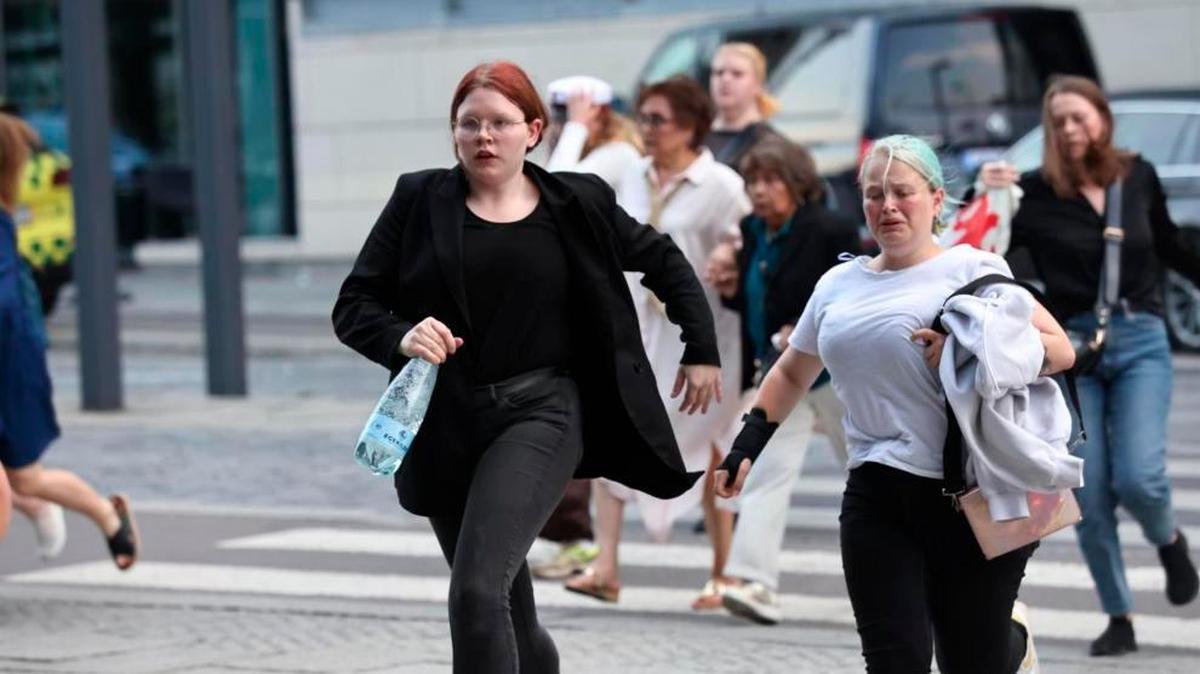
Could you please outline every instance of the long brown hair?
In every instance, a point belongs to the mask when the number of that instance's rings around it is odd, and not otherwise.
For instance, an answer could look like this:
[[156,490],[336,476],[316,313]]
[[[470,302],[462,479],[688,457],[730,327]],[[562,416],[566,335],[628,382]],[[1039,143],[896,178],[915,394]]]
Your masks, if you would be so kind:
[[605,105],[601,107],[599,114],[600,120],[600,127],[597,133],[590,136],[585,143],[581,158],[585,157],[597,148],[611,142],[626,142],[635,148],[639,154],[643,153],[644,149],[640,135],[632,121],[628,118],[615,111],[609,106]]
[[[1133,154],[1113,147],[1114,120],[1109,104],[1100,87],[1093,81],[1085,77],[1064,75],[1054,77],[1050,82],[1043,98],[1042,117],[1044,140],[1042,175],[1059,197],[1065,198],[1077,195],[1083,183],[1090,182],[1100,186],[1106,186],[1125,174]],[[1081,96],[1097,109],[1103,121],[1104,127],[1100,138],[1090,143],[1081,164],[1073,163],[1065,156],[1057,141],[1056,133],[1050,113],[1050,103],[1055,96],[1068,93]]]
[[0,113],[0,207],[11,213],[15,210],[23,174],[30,152],[30,144],[38,136],[25,122],[10,114]]

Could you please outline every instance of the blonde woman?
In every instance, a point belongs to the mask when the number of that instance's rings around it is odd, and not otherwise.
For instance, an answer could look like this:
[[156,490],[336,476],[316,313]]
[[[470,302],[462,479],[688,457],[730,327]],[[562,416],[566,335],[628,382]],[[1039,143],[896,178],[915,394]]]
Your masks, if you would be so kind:
[[779,103],[766,90],[767,58],[755,45],[744,42],[730,42],[719,47],[712,60],[709,90],[716,109],[716,118],[704,143],[717,160],[737,170],[746,154],[762,140],[773,137],[782,139],[781,134],[766,121],[779,110]]
[[[847,412],[844,421],[849,453],[849,473],[839,517],[843,570],[868,672],[928,672],[935,648],[940,671],[997,674],[1038,671],[1022,605],[1015,602],[1027,562],[1037,542],[986,561],[965,518],[943,496],[943,448],[948,423],[942,391],[934,367],[940,361],[944,339],[929,328],[947,296],[967,283],[991,272],[1012,276],[1002,257],[963,245],[943,250],[933,237],[945,197],[943,172],[931,146],[912,136],[888,136],[873,143],[860,169],[865,219],[882,252],[874,257],[860,256],[836,266],[822,276],[788,340],[788,348],[765,377],[743,428],[715,477],[718,493],[729,498],[742,490],[752,462],[825,367]],[[1043,373],[1055,373],[1072,367],[1075,355],[1063,328],[1039,304],[1030,319],[1045,352]]]

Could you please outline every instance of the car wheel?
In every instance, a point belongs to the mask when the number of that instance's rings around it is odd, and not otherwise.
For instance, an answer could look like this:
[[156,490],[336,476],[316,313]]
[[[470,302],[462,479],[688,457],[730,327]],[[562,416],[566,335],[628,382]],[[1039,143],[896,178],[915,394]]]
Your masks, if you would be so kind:
[[1200,290],[1192,283],[1173,271],[1167,271],[1164,281],[1164,302],[1166,323],[1171,341],[1174,346],[1192,350],[1200,350]]

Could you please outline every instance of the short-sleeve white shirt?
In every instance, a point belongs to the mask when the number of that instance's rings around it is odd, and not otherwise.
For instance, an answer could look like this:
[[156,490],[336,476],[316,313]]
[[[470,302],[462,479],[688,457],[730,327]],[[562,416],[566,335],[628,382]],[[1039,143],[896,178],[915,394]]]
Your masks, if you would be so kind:
[[788,342],[791,348],[820,357],[830,374],[832,386],[846,408],[844,422],[851,470],[870,460],[923,477],[942,478],[942,453],[947,425],[942,388],[936,372],[928,367],[923,358],[924,344],[912,341],[913,331],[930,326],[948,295],[979,276],[996,273],[1012,276],[1008,265],[1000,256],[960,244],[910,268],[877,272],[868,268],[869,257],[860,256],[830,269],[818,283]]

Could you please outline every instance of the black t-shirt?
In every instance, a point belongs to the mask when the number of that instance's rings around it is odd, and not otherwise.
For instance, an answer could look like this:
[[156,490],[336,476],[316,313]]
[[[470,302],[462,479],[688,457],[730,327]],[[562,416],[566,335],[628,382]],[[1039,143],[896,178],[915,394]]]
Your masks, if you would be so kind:
[[[1082,193],[1066,199],[1058,197],[1038,170],[1023,174],[1019,184],[1024,193],[1012,223],[1012,248],[1027,248],[1039,276],[1045,284],[1048,309],[1061,319],[1092,311],[1097,300],[1103,262],[1105,215],[1097,213]],[[1163,314],[1161,282],[1164,267],[1173,269],[1196,283],[1200,283],[1200,254],[1182,235],[1167,213],[1165,192],[1152,165],[1137,156],[1132,162],[1130,171],[1123,184],[1121,217],[1124,239],[1121,248],[1120,297],[1134,310]]]
[[747,126],[738,131],[724,130],[711,130],[705,140],[705,145],[713,154],[715,159],[739,172],[741,160],[757,143],[770,138],[782,139],[784,137],[766,122],[759,122]]
[[460,355],[468,359],[475,384],[494,383],[530,370],[550,366],[566,367],[569,360],[569,336],[567,308],[569,269],[556,224],[542,203],[528,217],[511,223],[495,223],[483,220],[467,209],[464,221],[463,252],[464,279],[471,329]]

